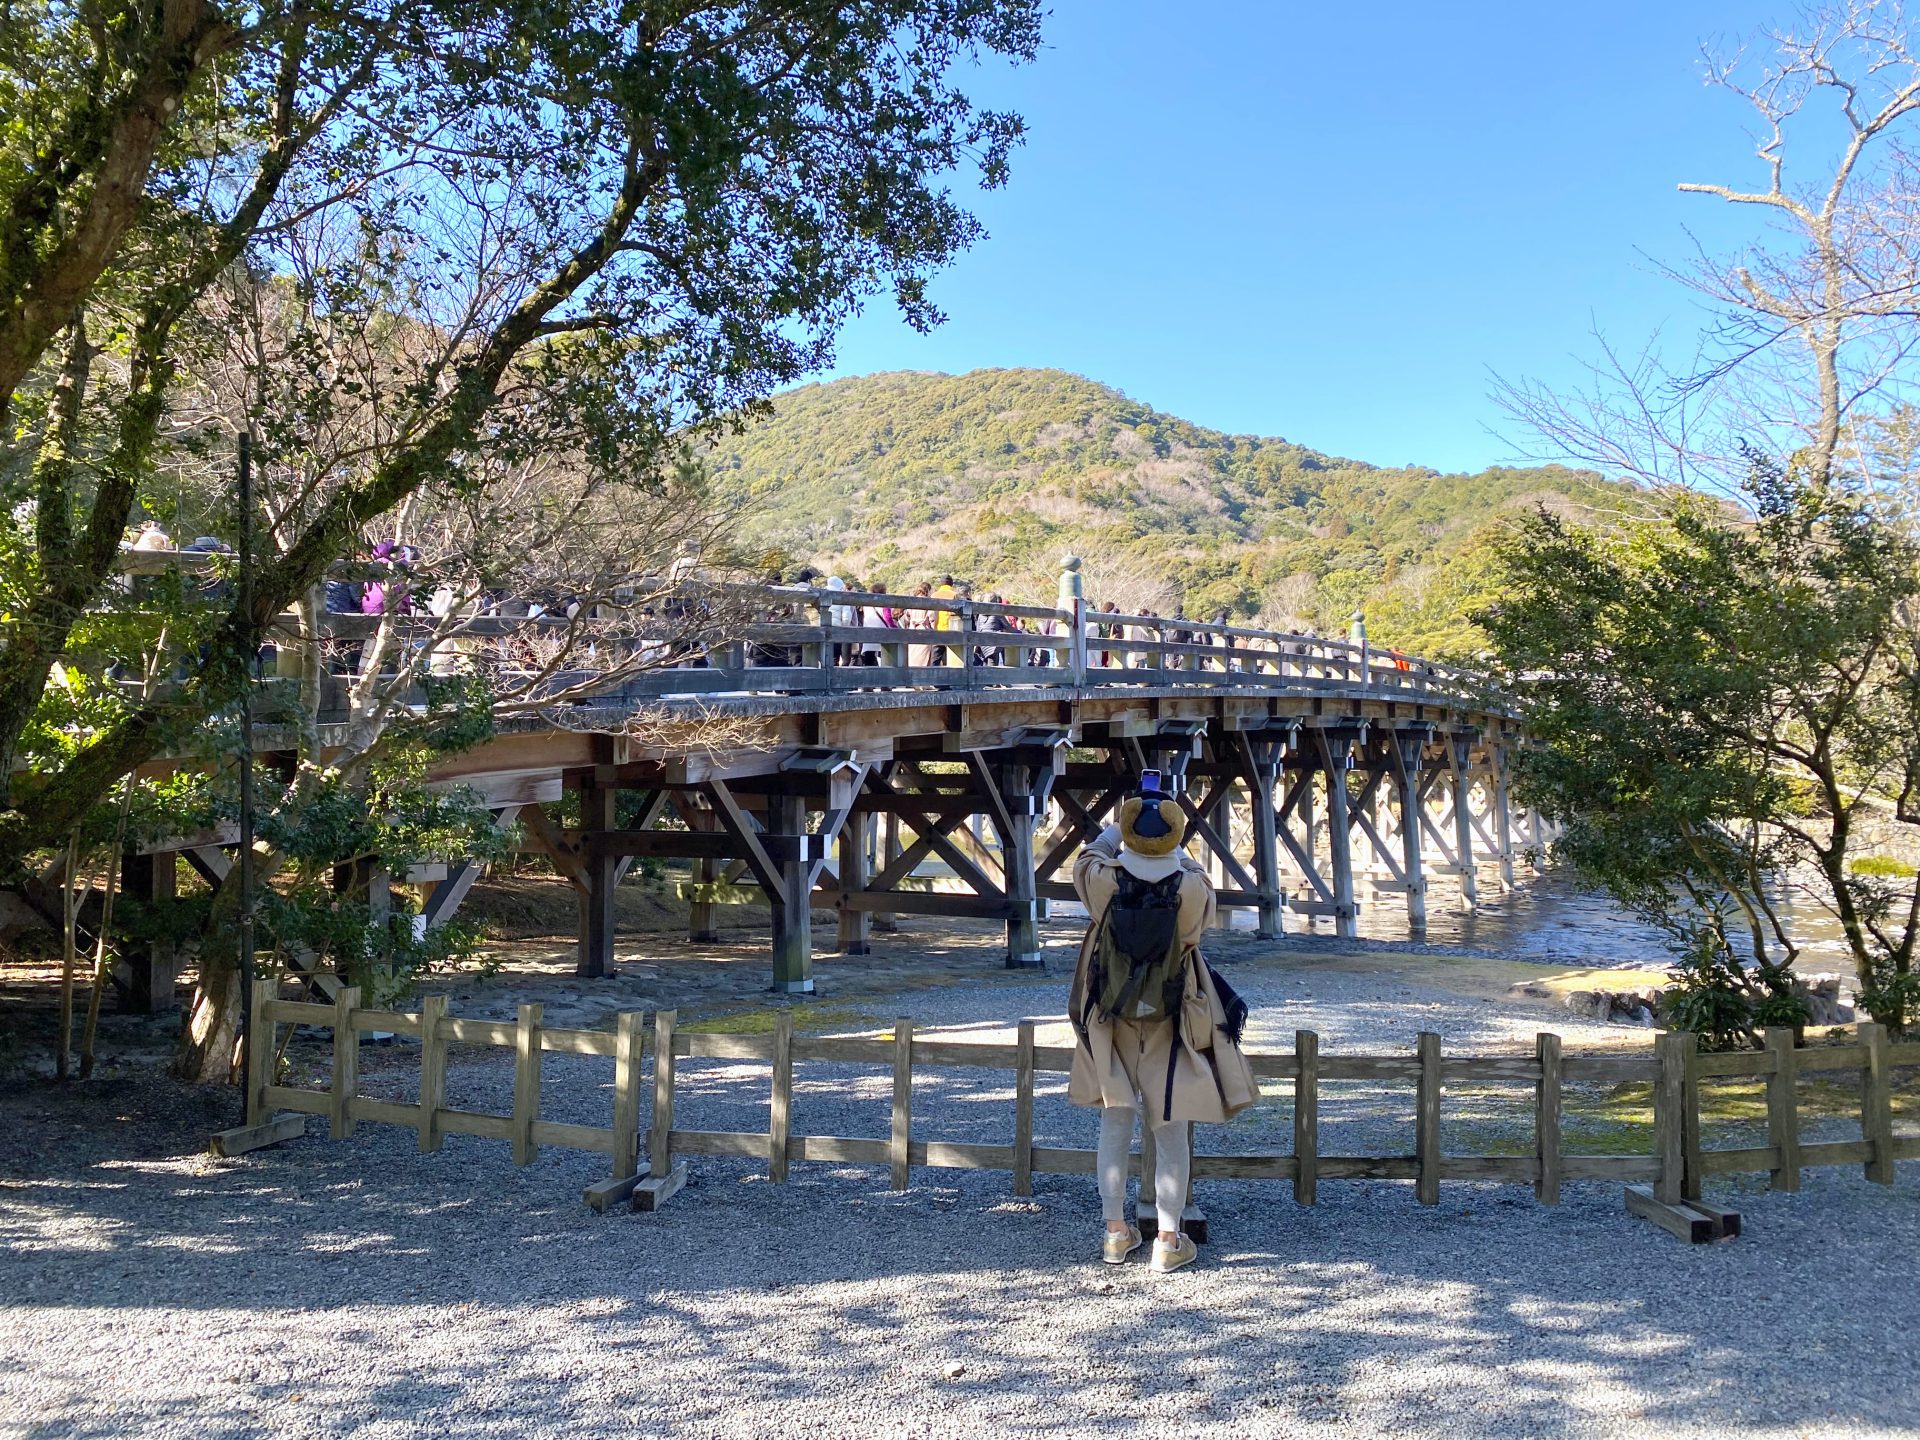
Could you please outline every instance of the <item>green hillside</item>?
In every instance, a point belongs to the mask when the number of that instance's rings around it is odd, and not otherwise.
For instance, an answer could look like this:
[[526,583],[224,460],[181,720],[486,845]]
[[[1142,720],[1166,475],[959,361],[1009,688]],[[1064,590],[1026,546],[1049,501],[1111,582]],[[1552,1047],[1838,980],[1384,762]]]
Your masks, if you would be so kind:
[[1062,553],[1083,555],[1090,598],[1204,617],[1224,608],[1237,618],[1312,625],[1324,633],[1344,633],[1350,611],[1363,605],[1376,639],[1433,654],[1470,654],[1480,643],[1465,615],[1489,597],[1485,543],[1510,514],[1536,504],[1618,507],[1631,491],[1592,474],[1553,467],[1448,475],[1424,468],[1388,469],[1335,458],[1280,439],[1222,434],[1159,412],[1098,383],[1057,370],[1008,369],[960,375],[902,371],[805,386],[777,397],[775,416],[717,444],[710,458],[720,492],[742,507],[746,538],[792,564],[807,561],[875,587],[901,588],[948,571],[1018,601],[1050,599]]

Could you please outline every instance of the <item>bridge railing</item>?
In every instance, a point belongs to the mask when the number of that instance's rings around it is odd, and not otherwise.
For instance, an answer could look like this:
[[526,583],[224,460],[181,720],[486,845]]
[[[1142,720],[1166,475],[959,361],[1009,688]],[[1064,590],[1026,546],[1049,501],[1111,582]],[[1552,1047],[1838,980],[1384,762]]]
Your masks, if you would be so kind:
[[[1489,679],[1466,669],[1362,642],[1167,616],[1093,611],[1077,599],[1068,608],[810,587],[638,578],[586,606],[466,599],[440,614],[425,613],[436,581],[429,570],[377,572],[360,562],[337,567],[347,578],[383,577],[414,613],[324,613],[314,640],[326,655],[327,684],[341,690],[361,677],[368,656],[391,672],[401,660],[441,676],[480,669],[539,694],[591,695],[596,702],[626,704],[683,696],[811,695],[924,688],[942,690],[1191,688],[1278,693],[1364,693],[1434,703],[1496,703]],[[205,572],[220,562],[203,552],[130,551],[124,568],[131,573]],[[269,635],[269,647],[290,651],[304,643],[290,614]],[[373,648],[367,642],[384,627],[389,643]]]

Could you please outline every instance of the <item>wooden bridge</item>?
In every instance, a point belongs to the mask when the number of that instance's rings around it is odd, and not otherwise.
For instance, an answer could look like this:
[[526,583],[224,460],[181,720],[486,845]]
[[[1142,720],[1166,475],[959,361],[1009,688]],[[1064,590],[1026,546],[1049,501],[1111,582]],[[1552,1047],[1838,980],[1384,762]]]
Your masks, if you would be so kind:
[[[1187,817],[1190,849],[1209,866],[1222,908],[1253,911],[1260,936],[1280,937],[1288,914],[1329,919],[1338,933],[1353,936],[1362,903],[1403,906],[1411,935],[1425,932],[1429,878],[1452,876],[1461,906],[1475,906],[1482,865],[1510,887],[1517,848],[1507,771],[1518,720],[1483,677],[1367,644],[1178,619],[1089,612],[1070,561],[1057,608],[795,588],[685,587],[673,613],[726,615],[709,626],[608,620],[592,666],[543,675],[555,703],[503,724],[491,740],[438,766],[435,782],[468,786],[573,884],[579,895],[579,974],[608,973],[616,939],[614,888],[638,857],[690,862],[691,938],[713,939],[713,905],[751,897],[771,907],[773,988],[810,991],[817,911],[836,915],[835,948],[856,955],[901,913],[1004,921],[1009,967],[1039,965],[1037,926],[1049,901],[1071,898],[1070,857],[1112,819],[1144,768],[1159,767]],[[419,632],[410,642],[462,667],[519,665],[511,638],[532,626],[600,622],[535,615],[464,614],[448,617],[326,616],[326,637],[337,653],[322,721],[344,726],[353,664],[368,631]],[[375,905],[392,882],[422,885],[425,924],[448,920],[483,868],[472,860],[406,876],[376,876]],[[130,856],[131,887],[166,885],[174,867]],[[172,844],[210,874],[224,866],[219,843]],[[255,746],[270,761],[290,762],[264,727]],[[168,988],[153,974],[134,991],[157,998]],[[1538,823],[1527,818],[1524,843],[1538,845]],[[577,795],[577,825],[558,803]]]

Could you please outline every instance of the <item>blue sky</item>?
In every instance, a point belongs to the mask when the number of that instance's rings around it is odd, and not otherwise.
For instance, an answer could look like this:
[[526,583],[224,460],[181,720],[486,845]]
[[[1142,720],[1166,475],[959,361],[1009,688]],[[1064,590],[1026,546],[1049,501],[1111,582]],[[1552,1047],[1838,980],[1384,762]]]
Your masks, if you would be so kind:
[[1024,113],[1032,130],[1009,187],[977,202],[991,234],[935,284],[949,323],[923,339],[878,301],[843,334],[836,373],[1038,365],[1076,370],[1174,414],[1219,429],[1273,435],[1371,462],[1472,470],[1516,455],[1489,395],[1489,371],[1573,383],[1593,325],[1633,349],[1656,331],[1688,349],[1702,319],[1690,296],[1653,271],[1647,259],[1684,261],[1691,231],[1715,251],[1734,248],[1753,234],[1751,219],[1705,197],[1676,194],[1680,180],[1750,183],[1760,178],[1740,101],[1701,82],[1699,43],[1747,36],[1786,7],[1700,3],[1366,5],[1055,0],[1041,59],[1029,68],[979,71],[973,93]]

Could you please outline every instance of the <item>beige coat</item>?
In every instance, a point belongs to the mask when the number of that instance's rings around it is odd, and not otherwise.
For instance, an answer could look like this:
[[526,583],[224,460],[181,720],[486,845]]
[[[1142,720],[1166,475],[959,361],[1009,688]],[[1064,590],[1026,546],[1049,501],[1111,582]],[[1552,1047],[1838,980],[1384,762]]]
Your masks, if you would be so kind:
[[[1089,1016],[1083,1035],[1078,1024],[1085,1002],[1093,936],[1118,887],[1115,872],[1122,863],[1118,835],[1111,829],[1079,854],[1072,873],[1076,890],[1092,917],[1070,992],[1069,1017],[1076,1022],[1076,1049],[1069,1082],[1069,1100],[1080,1105],[1135,1108],[1144,1100],[1149,1119],[1221,1123],[1253,1104],[1259,1092],[1245,1058],[1224,1032],[1225,1010],[1199,953],[1199,940],[1212,923],[1216,909],[1212,886],[1196,861],[1182,851],[1178,856],[1183,873],[1177,933],[1187,959],[1185,999],[1178,1017],[1155,1021],[1104,1020]],[[1172,1110],[1165,1114],[1169,1063],[1173,1066]],[[1181,1042],[1176,1055],[1173,1041],[1177,1021]]]

